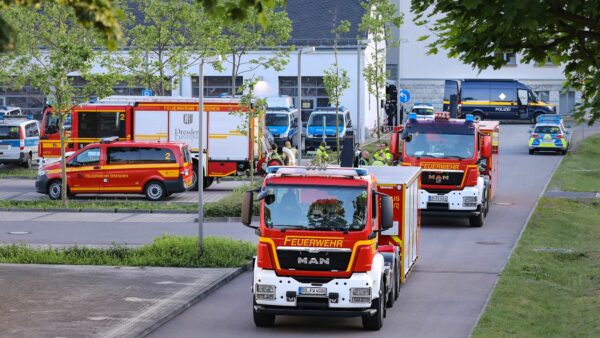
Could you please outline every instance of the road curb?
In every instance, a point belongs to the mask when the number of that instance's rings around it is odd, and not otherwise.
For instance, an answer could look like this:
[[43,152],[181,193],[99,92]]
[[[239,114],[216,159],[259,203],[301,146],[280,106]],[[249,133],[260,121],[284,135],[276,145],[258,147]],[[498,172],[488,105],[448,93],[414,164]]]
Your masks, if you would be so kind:
[[36,180],[36,177],[20,176],[2,176],[4,177],[0,177],[0,179],[10,179],[27,180],[32,180],[32,181]]
[[145,337],[165,324],[218,289],[225,285],[244,272],[249,270],[253,264],[250,263],[229,273],[222,278],[207,286],[202,287],[197,290],[194,290],[190,297],[182,302],[176,302],[161,308],[160,312],[155,315],[150,316],[149,320],[139,321],[133,325],[130,329],[117,330],[112,334],[107,335],[107,337]]

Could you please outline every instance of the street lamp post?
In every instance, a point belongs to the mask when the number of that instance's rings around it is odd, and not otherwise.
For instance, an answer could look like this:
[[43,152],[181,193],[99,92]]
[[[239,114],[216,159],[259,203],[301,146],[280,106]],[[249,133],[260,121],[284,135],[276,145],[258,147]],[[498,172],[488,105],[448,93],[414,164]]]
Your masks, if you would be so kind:
[[297,91],[298,89],[297,98],[297,112],[296,116],[297,122],[296,143],[298,147],[298,157],[297,161],[298,165],[301,165],[302,155],[302,106],[301,102],[302,98],[301,89],[301,57],[302,53],[315,53],[315,47],[305,47],[298,49],[298,68]]
[[204,159],[203,140],[204,136],[203,131],[204,102],[203,92],[204,72],[204,64],[209,63],[220,62],[222,57],[218,55],[213,57],[200,58],[199,67],[199,120],[198,124],[199,128],[198,137],[198,170],[197,174],[198,196],[198,254],[200,257],[203,253],[203,219],[204,215],[203,210],[203,192],[204,170]]
[[362,49],[363,45],[366,51],[366,46],[370,43],[370,39],[361,39],[357,41],[357,111],[356,109],[357,117],[357,137],[358,143],[363,143],[366,138],[363,134],[365,129],[363,125],[364,123],[364,118],[361,114],[361,75],[363,67],[363,62],[361,61]]

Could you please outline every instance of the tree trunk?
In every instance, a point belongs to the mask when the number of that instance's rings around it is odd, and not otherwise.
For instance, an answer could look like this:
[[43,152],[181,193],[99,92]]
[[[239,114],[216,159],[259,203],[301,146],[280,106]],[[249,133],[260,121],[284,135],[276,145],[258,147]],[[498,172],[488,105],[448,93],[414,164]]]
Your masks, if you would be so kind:
[[336,151],[337,161],[339,164],[340,160],[340,149],[339,130],[339,102],[336,102],[336,147]]
[[236,89],[236,58],[235,54],[236,53],[232,54],[232,86],[231,84],[232,92],[232,98],[235,97]]
[[67,198],[67,194],[68,186],[67,181],[66,162],[65,139],[64,125],[65,115],[63,113],[61,107],[63,106],[60,104],[58,105],[59,129],[60,144],[61,156],[61,181],[62,179],[61,186],[61,207],[66,208],[68,203]]

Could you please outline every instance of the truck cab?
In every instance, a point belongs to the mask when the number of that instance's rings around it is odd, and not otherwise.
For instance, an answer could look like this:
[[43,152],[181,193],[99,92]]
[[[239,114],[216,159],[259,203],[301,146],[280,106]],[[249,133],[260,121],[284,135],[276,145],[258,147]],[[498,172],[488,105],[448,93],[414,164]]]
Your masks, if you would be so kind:
[[297,131],[297,109],[293,107],[292,100],[290,96],[281,96],[279,97],[269,97],[266,99],[267,107],[265,118],[265,125],[269,132],[273,135],[274,141],[280,149],[284,145],[285,141],[290,141],[294,144],[294,137]]
[[[263,186],[245,194],[242,209],[242,223],[255,229],[259,237],[253,275],[253,313],[256,326],[272,326],[276,315],[362,317],[364,328],[374,330],[381,328],[386,307],[391,307],[397,299],[399,288],[415,262],[419,227],[417,204],[419,168],[373,168],[373,170],[398,169],[394,173],[378,176],[363,168],[330,168],[315,170],[302,167],[269,167]],[[260,219],[258,226],[252,226],[253,197],[256,192],[260,206]]]
[[393,132],[390,149],[394,157],[399,157],[403,166],[418,166],[422,168],[420,198],[419,207],[425,215],[468,217],[470,225],[476,227],[482,226],[497,184],[498,174],[498,151],[499,123],[495,121],[474,121],[472,114],[465,119],[449,119],[449,112],[437,112],[434,120],[421,120],[411,113],[405,126],[397,129]]
[[[327,147],[334,149],[337,147],[336,136],[336,112],[335,108],[320,108],[312,112],[307,123],[307,128],[305,146],[307,150],[317,149],[322,141],[326,142]],[[353,128],[350,111],[342,107],[338,110],[337,126],[339,133],[340,143],[346,135],[353,132]]]

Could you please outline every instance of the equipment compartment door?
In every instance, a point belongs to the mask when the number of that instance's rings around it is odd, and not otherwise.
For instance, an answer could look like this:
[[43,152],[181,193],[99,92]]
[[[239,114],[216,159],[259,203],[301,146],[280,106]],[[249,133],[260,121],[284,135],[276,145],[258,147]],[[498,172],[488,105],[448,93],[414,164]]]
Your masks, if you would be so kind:
[[249,150],[248,136],[241,133],[238,128],[243,127],[243,118],[228,112],[207,112],[208,116],[208,148],[207,155],[210,161],[245,161],[249,159],[250,148]]

